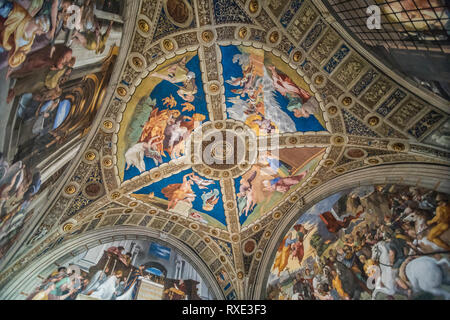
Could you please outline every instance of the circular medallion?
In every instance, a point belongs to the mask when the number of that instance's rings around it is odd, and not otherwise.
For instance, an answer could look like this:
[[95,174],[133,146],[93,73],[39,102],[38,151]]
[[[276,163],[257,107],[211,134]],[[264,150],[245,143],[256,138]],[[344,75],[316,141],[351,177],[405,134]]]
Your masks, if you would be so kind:
[[103,122],[103,127],[108,130],[112,129],[113,127],[113,122],[109,120],[107,120]]
[[351,149],[347,149],[345,153],[346,156],[351,159],[358,159],[366,157],[367,153],[363,149],[355,148],[349,148]]
[[193,230],[198,230],[199,228],[198,224],[192,223],[189,227]]
[[[193,170],[201,175],[214,180],[219,180],[222,178],[235,178],[242,175],[252,167],[248,163],[254,163],[257,159],[257,140],[254,131],[244,124],[234,120],[227,120],[224,122],[218,122],[206,124],[199,130],[192,135],[187,143],[187,159],[196,160],[193,164]],[[226,207],[232,209],[227,203]]]
[[381,163],[381,161],[379,159],[375,158],[370,158],[365,161],[365,162],[370,165],[377,165]]
[[250,13],[254,14],[255,13],[259,10],[259,4],[257,0],[250,0],[249,3],[248,8]]
[[244,39],[246,38],[248,33],[248,29],[245,27],[241,27],[238,32],[238,35],[240,39]]
[[209,91],[214,94],[219,92],[220,88],[218,84],[214,83],[209,86]]
[[160,178],[161,177],[161,173],[159,171],[155,171],[151,173],[151,177],[156,180]]
[[205,41],[207,43],[211,42],[214,38],[214,35],[212,31],[211,30],[207,30],[203,32],[202,32],[201,36],[203,41]]
[[167,16],[172,23],[179,27],[183,28],[188,27],[192,23],[193,17],[193,10],[191,6],[188,1],[184,0],[164,0],[164,10]]
[[342,104],[345,106],[350,106],[352,104],[353,100],[351,97],[344,97],[342,100]]
[[138,203],[134,201],[130,203],[129,202],[129,207],[135,207],[139,204]]
[[292,58],[294,62],[298,62],[302,59],[303,55],[302,55],[301,51],[297,51],[293,54]]
[[337,114],[338,110],[338,108],[337,107],[333,105],[334,106],[330,106],[327,111],[329,111],[327,112],[331,115],[333,115]]
[[279,211],[277,211],[273,213],[273,218],[276,220],[280,219],[282,215],[283,214]]
[[392,143],[392,148],[394,151],[401,152],[406,150],[406,146],[402,143],[394,143],[393,145]]
[[336,135],[338,136],[335,136],[332,140],[332,142],[336,145],[343,145],[345,142],[345,138],[342,136]]
[[67,223],[62,227],[64,228],[62,228],[65,233],[67,233],[71,231],[74,227],[74,224],[72,223]]
[[73,185],[70,185],[66,187],[65,190],[64,190],[67,195],[72,195],[76,192],[77,188]]
[[314,83],[317,85],[321,85],[324,81],[325,79],[323,75],[319,75],[315,77]]
[[87,184],[84,189],[85,194],[90,198],[94,198],[98,197],[101,193],[103,187],[100,183],[96,182],[92,182],[92,183]]
[[108,158],[104,158],[106,159],[103,159],[102,163],[104,167],[111,167],[113,163],[112,159]]
[[175,47],[173,42],[171,40],[167,39],[166,38],[163,42],[163,46],[165,50],[170,51],[172,51],[174,48]]
[[94,152],[90,151],[88,152],[86,152],[85,155],[85,159],[88,161],[94,161],[96,158],[96,154]]
[[374,116],[373,116],[371,117],[370,117],[367,121],[370,126],[376,126],[380,123],[380,119],[378,117]]
[[111,195],[111,197],[113,200],[117,199],[121,196],[120,192],[113,192]]
[[123,87],[118,87],[117,90],[117,94],[122,97],[126,96],[127,94],[127,90]]
[[278,31],[275,31],[271,33],[269,37],[269,39],[271,43],[275,43],[278,42],[280,36]]
[[244,254],[249,255],[253,254],[256,249],[257,245],[255,240],[254,239],[250,239],[246,241],[245,242],[243,245],[243,250]]
[[334,171],[339,174],[341,174],[345,172],[346,170],[343,168],[341,167],[334,170]]
[[142,19],[139,19],[138,22],[138,26],[140,30],[144,33],[148,33],[150,29],[150,27],[148,23],[146,23],[148,22]]
[[143,62],[140,58],[136,57],[133,57],[132,60],[133,65],[138,68],[142,68],[143,64]]

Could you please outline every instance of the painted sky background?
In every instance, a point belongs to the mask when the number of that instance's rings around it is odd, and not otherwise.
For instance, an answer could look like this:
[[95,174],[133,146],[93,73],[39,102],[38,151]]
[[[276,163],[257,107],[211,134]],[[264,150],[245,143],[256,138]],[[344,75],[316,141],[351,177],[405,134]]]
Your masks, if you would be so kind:
[[170,258],[171,253],[171,249],[154,242],[153,241],[150,245],[149,250],[149,254],[155,257],[164,259],[165,260],[169,260]]
[[[195,100],[191,103],[195,106],[195,110],[190,112],[183,112],[182,115],[192,116],[195,113],[199,113],[205,115],[205,121],[209,121],[209,116],[206,105],[205,95],[201,78],[199,59],[198,55],[196,55],[185,65],[188,69],[196,74],[196,83],[198,90],[197,94],[195,96]],[[180,104],[186,103],[177,93],[178,87],[171,83],[165,80],[163,80],[154,88],[150,94],[151,99],[155,99],[157,103],[156,105],[160,111],[168,108],[163,105],[162,99],[168,97],[173,96],[177,102],[177,105],[174,109],[181,111],[184,107]],[[136,176],[140,175],[139,171],[136,167],[132,166],[129,169],[124,171],[124,181],[129,180]],[[144,157],[147,172],[153,168],[157,167],[152,159],[147,157]],[[171,159],[166,151],[166,157],[162,157],[163,163],[168,163]],[[180,61],[182,58],[180,55]]]
[[[203,192],[207,192],[216,189],[221,190],[220,187],[219,181],[214,181],[214,184],[207,186],[208,190],[204,189],[200,189],[195,182],[192,186],[192,189],[196,195],[196,199],[192,202],[193,208],[198,211],[206,214],[214,218],[224,225],[226,226],[226,221],[222,198],[220,193],[219,196],[219,200],[212,211],[206,211],[202,209],[203,205],[203,202],[201,198]],[[188,169],[179,173],[166,178],[160,181],[154,183],[134,193],[139,194],[148,194],[154,192],[155,197],[167,200],[167,199],[163,194],[161,190],[168,185],[182,183],[184,176],[189,174],[193,172],[192,169]],[[201,176],[196,173],[196,175]]]
[[[223,59],[222,59],[224,83],[226,99],[238,96],[230,90],[238,88],[224,82],[232,77],[238,78],[239,77],[243,77],[242,67],[237,63],[233,63],[233,57],[237,54],[242,54],[238,47],[233,45],[228,46],[222,46],[221,49]],[[309,118],[296,118],[287,108],[289,100],[276,91],[275,95],[277,100],[280,105],[282,110],[290,116],[295,123],[297,131],[303,132],[314,131],[312,132],[327,131],[312,114]],[[226,101],[227,108],[232,107],[233,103]],[[265,52],[265,59],[268,59],[268,54]],[[248,95],[246,95],[243,99],[244,100],[248,99]]]

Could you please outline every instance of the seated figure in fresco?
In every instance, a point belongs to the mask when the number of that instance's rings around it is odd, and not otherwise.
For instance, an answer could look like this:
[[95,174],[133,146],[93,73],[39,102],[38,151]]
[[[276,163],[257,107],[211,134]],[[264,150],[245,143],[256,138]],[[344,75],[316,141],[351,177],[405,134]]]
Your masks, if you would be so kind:
[[12,2],[12,7],[10,2],[3,1],[5,2],[0,3],[0,10],[1,16],[5,19],[3,23],[0,22],[0,52],[7,51],[9,52],[8,59],[9,68],[17,68],[24,62],[33,45],[36,36],[49,32],[50,28],[50,19],[44,15],[40,15],[33,17],[30,15],[26,9],[16,2]]
[[69,79],[75,60],[71,59],[67,65],[60,70],[51,70],[51,68],[47,68],[36,74],[29,75],[22,78],[18,79],[14,87],[9,90],[7,100],[8,103],[12,101],[16,96],[20,96],[26,93],[32,93],[35,100],[40,101],[45,101],[57,99],[62,93],[61,85]]
[[156,77],[170,82],[175,85],[178,83],[183,83],[182,87],[177,85],[179,89],[177,92],[180,97],[184,100],[192,103],[195,99],[195,95],[198,91],[197,86],[195,82],[195,73],[189,70],[186,66],[186,56],[183,59],[171,65],[166,69],[151,73],[149,77]]
[[30,169],[20,161],[9,167],[2,179],[0,179],[0,240],[3,240],[6,235],[23,220],[25,212],[34,196],[38,193],[41,185],[41,179],[40,172],[36,171],[33,175]]
[[14,78],[23,78],[41,71],[48,69],[53,71],[56,70],[62,70],[66,66],[75,64],[76,59],[72,54],[72,49],[63,44],[57,44],[53,46],[49,45],[32,53],[28,54],[27,58],[20,68],[15,70],[11,69],[7,76]]
[[95,51],[96,54],[102,54],[106,48],[106,44],[109,38],[112,28],[114,22],[110,20],[110,23],[105,33],[101,34],[100,26],[97,26],[93,32],[88,30],[84,32],[75,31],[73,35],[73,39],[74,43],[78,43],[86,49],[90,51]]
[[307,102],[311,99],[311,95],[307,91],[303,89],[298,87],[287,75],[281,73],[276,70],[275,66],[272,65],[267,67],[272,73],[272,78],[274,87],[276,91],[277,91],[289,99],[288,110],[294,113],[297,118],[304,117],[308,118],[311,114],[318,113],[319,107],[317,100],[316,102],[307,104]]
[[303,172],[295,176],[280,178],[282,177],[278,177],[271,180],[266,180],[263,182],[264,186],[264,190],[271,191],[277,191],[283,193],[287,192],[294,186],[304,179],[304,177],[308,174],[308,170]]

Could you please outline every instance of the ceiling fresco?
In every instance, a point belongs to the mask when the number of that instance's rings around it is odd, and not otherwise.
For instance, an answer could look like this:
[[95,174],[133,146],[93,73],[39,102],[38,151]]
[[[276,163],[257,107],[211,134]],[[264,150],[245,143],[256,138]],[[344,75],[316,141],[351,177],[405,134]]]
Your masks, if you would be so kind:
[[[123,169],[123,182],[127,181],[164,164],[169,165],[176,162],[189,164],[187,144],[194,131],[205,130],[210,120],[204,92],[198,54],[194,51],[174,57],[160,65],[145,78],[137,88],[124,113],[118,135],[118,167]],[[226,115],[254,133],[254,138],[285,133],[306,132],[324,132],[326,126],[321,107],[308,85],[295,71],[279,58],[261,49],[241,46],[221,46],[220,50],[225,83]],[[325,148],[295,148],[283,150],[274,150],[266,154],[259,152],[257,161],[250,169],[235,177],[234,188],[238,205],[239,223],[246,226],[274,208],[281,200],[289,195],[289,191],[311,176],[325,154]],[[226,218],[220,183],[205,176],[204,172],[186,170],[155,182],[135,192],[131,195],[137,199],[206,224],[226,230]],[[227,152],[233,152],[233,144],[228,136]],[[211,152],[223,152],[223,146],[218,149],[213,145]],[[207,152],[210,144],[202,146],[202,152]],[[209,142],[205,138],[203,144]],[[218,160],[213,163],[219,165]]]
[[241,46],[227,46],[221,47],[222,63],[224,70],[223,74],[225,81],[225,96],[227,103],[227,113],[230,118],[243,121],[259,135],[267,135],[279,133],[318,131],[326,131],[321,109],[317,100],[306,82],[280,59],[270,53],[266,54],[264,50]]
[[[335,231],[327,230],[320,215],[332,209],[334,202],[315,216],[310,212],[319,201],[343,196],[350,188],[361,197],[378,185],[412,186],[450,194],[448,168],[450,155],[448,127],[449,102],[431,92],[415,86],[368,53],[348,34],[341,29],[322,1],[202,0],[125,0],[120,12],[107,14],[96,10],[99,17],[114,19],[113,30],[120,28],[120,38],[115,40],[114,62],[108,70],[97,67],[108,76],[90,122],[90,130],[84,131],[77,150],[72,144],[58,150],[58,155],[43,154],[42,184],[46,186],[53,182],[53,190],[36,196],[27,212],[30,221],[16,238],[9,238],[0,267],[0,297],[27,299],[39,287],[40,297],[47,297],[49,288],[36,282],[25,287],[21,281],[26,277],[39,279],[33,270],[42,270],[41,281],[54,271],[50,259],[68,267],[72,263],[67,257],[77,257],[95,244],[135,240],[142,236],[164,240],[182,250],[210,288],[211,298],[224,299],[292,298],[293,274],[305,266],[285,253],[281,259],[277,250],[295,221],[305,226],[308,238],[314,234],[330,247],[339,241]],[[289,263],[281,270],[272,268],[275,260],[283,260],[287,255]],[[77,74],[87,73],[91,65],[87,63],[72,70]],[[17,152],[9,143],[3,156],[10,158]],[[368,219],[372,213],[368,211],[347,223]],[[311,247],[304,246],[304,261],[310,261]],[[61,118],[67,112],[67,102],[61,101]],[[291,229],[292,241],[298,237]],[[42,262],[42,268],[31,267]]]

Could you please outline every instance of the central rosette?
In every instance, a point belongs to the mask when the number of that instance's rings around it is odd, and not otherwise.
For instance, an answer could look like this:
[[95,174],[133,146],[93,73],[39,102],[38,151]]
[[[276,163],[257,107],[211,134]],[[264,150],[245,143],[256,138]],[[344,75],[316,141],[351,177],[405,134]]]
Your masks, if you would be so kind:
[[252,164],[256,163],[258,156],[258,144],[257,137],[253,130],[243,123],[235,120],[226,120],[224,121],[208,122],[195,130],[191,136],[187,143],[187,155],[193,166],[193,170],[201,175],[211,179],[234,178],[240,176],[249,170]]

